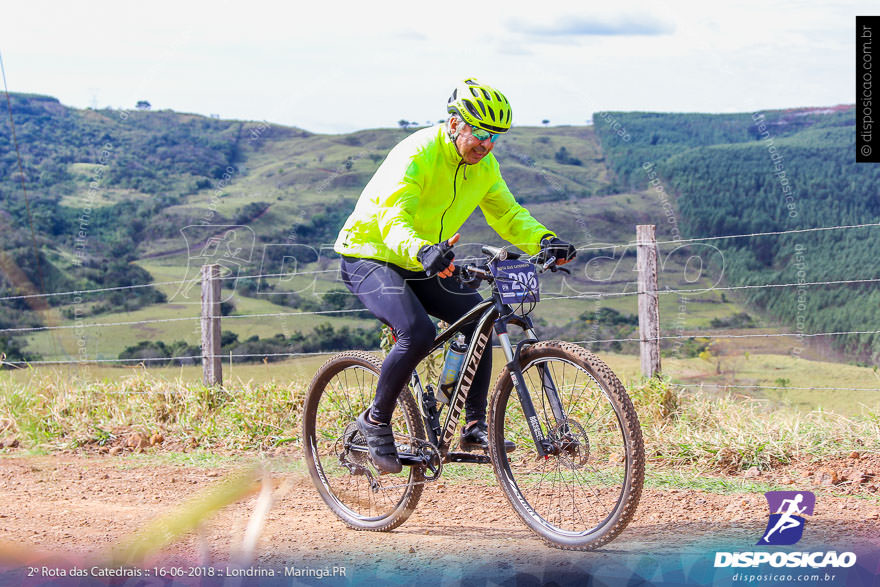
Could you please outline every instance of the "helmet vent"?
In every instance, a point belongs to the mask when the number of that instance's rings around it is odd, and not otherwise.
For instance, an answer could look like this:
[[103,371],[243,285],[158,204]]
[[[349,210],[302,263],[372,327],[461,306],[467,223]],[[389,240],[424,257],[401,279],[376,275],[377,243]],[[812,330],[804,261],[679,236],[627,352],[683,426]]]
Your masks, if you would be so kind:
[[496,120],[495,114],[494,113],[491,107],[487,107],[489,115],[492,121],[495,122]]
[[471,113],[474,117],[478,119],[483,119],[477,111],[472,102],[468,100],[463,101],[465,106],[469,113]]

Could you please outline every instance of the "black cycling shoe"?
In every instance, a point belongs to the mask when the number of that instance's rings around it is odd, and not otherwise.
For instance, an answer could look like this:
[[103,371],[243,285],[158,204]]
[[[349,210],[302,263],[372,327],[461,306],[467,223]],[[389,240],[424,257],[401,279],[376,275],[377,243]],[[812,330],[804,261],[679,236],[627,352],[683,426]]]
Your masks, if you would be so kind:
[[369,408],[356,418],[357,428],[365,438],[373,464],[381,471],[388,473],[398,473],[403,469],[398,456],[391,427],[387,424],[374,424],[368,418]]
[[[468,452],[479,449],[487,451],[489,446],[488,427],[484,422],[479,422],[470,427],[467,427],[463,430],[459,445],[461,449]],[[516,445],[511,441],[505,439],[504,444],[506,452],[512,452],[516,449]]]

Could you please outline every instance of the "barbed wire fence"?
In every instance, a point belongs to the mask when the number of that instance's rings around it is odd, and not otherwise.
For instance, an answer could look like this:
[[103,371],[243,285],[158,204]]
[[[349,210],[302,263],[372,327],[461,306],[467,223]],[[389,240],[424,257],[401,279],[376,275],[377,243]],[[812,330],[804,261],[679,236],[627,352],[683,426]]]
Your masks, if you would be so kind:
[[[195,364],[226,359],[230,360],[295,358],[328,355],[339,351],[251,353],[225,354],[219,352],[219,348],[206,348],[203,340],[202,353],[164,357],[122,358],[103,358],[14,361],[0,360],[0,366],[21,367],[29,365],[57,365],[183,363]],[[308,316],[329,316],[362,313],[364,308],[304,311],[233,314],[221,317],[218,312],[205,315],[183,317],[11,328],[0,329],[0,335],[18,335],[47,331],[114,328],[178,322],[213,320],[228,320],[278,318],[298,318]],[[714,292],[868,284],[880,282],[880,278],[862,278],[783,283],[772,283],[678,289],[660,289],[655,280],[652,287],[638,287],[631,291],[608,292],[604,291],[585,292],[569,295],[545,295],[543,299],[556,301],[584,299],[597,300],[636,296],[642,297],[707,293]],[[659,345],[660,341],[685,341],[697,337],[707,339],[735,339],[796,337],[811,338],[851,335],[880,334],[880,329],[853,330],[809,333],[772,333],[732,334],[721,331],[701,331],[692,333],[660,336],[658,324],[653,336],[641,334],[637,337],[600,338],[575,341],[577,345],[592,345],[633,342],[642,345]],[[658,246],[681,245],[721,240],[860,229],[880,227],[880,223],[864,223],[860,224],[672,240],[643,243],[637,239],[631,242],[578,248],[578,252],[637,248],[646,243],[656,256]],[[204,279],[200,276],[195,278],[100,288],[1,296],[0,302],[40,298],[88,295],[170,285],[192,286]],[[216,282],[271,279],[291,279],[298,277],[337,273],[339,268],[308,271],[298,271],[215,276]],[[728,389],[789,389],[827,391],[880,391],[880,388],[822,387],[799,387],[711,383],[707,385]],[[680,383],[681,387],[698,387],[705,384]],[[209,383],[222,383],[222,376]]]

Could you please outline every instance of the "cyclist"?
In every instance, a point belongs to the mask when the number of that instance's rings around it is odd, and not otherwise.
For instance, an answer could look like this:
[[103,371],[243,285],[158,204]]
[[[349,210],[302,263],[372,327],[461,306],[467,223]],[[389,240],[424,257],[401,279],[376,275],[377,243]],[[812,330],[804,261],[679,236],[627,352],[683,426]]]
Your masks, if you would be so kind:
[[[366,439],[373,462],[381,471],[397,473],[401,468],[390,425],[394,405],[415,367],[429,352],[437,331],[428,314],[452,323],[482,300],[478,293],[448,278],[453,273],[453,246],[459,238],[458,230],[479,205],[489,224],[500,236],[532,255],[540,252],[544,258],[555,256],[560,265],[575,257],[575,248],[533,218],[527,210],[516,203],[500,173],[498,161],[491,153],[499,136],[510,129],[512,116],[509,100],[499,91],[470,77],[457,85],[447,103],[448,118],[445,123],[417,131],[395,146],[365,187],[353,211],[339,233],[334,249],[341,255],[341,276],[344,283],[375,316],[392,328],[397,340],[383,363],[373,404],[357,418],[357,426]],[[466,401],[466,423],[459,446],[465,450],[488,449],[488,436],[485,418],[491,371],[491,351],[482,356]],[[464,333],[470,339],[474,328]],[[514,449],[513,443],[507,443],[509,451]]]

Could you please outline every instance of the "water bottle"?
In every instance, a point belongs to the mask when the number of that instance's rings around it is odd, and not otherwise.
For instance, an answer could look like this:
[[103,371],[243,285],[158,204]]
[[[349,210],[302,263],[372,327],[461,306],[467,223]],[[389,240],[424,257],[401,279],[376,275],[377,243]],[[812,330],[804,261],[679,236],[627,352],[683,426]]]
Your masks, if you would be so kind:
[[460,333],[457,338],[451,342],[449,348],[446,353],[441,374],[440,386],[437,391],[437,400],[448,405],[454,387],[462,367],[464,358],[467,348],[464,335]]

